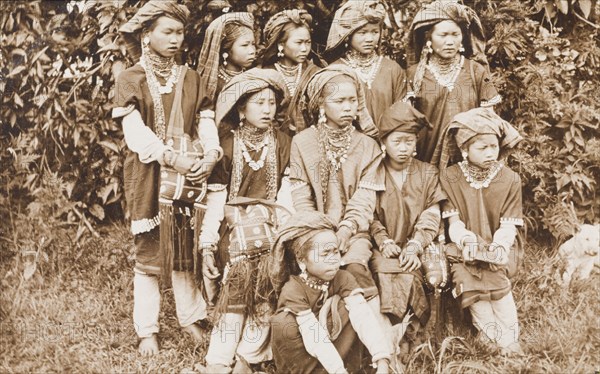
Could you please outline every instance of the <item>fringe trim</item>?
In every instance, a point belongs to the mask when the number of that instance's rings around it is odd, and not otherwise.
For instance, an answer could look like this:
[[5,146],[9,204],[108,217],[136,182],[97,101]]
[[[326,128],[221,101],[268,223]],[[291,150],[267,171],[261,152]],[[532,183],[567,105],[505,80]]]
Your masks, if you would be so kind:
[[362,181],[360,181],[358,185],[360,187],[358,188],[363,188],[378,191],[385,191],[385,185],[381,184],[377,184],[372,182]]
[[501,102],[502,100],[502,96],[498,94],[489,100],[487,101],[481,101],[480,106],[481,107],[488,107],[493,106]]
[[226,189],[227,187],[227,185],[223,184],[218,184],[214,183],[216,184],[209,184],[207,185],[207,189],[212,192],[221,191]]
[[131,113],[135,110],[135,106],[132,104],[125,107],[117,107],[113,108],[112,113],[112,118],[115,119],[123,117]]
[[131,221],[131,231],[133,235],[135,235],[151,231],[160,224],[160,211],[155,217],[151,218],[146,218],[138,220]]
[[294,191],[298,189],[307,185],[307,183],[302,181],[300,182],[292,183],[289,190]]
[[445,219],[446,219],[453,216],[458,216],[459,214],[458,210],[454,209],[455,210],[451,210],[442,212],[442,218]]
[[500,218],[500,224],[505,223],[512,224],[516,226],[524,226],[524,220],[520,218],[504,217]]

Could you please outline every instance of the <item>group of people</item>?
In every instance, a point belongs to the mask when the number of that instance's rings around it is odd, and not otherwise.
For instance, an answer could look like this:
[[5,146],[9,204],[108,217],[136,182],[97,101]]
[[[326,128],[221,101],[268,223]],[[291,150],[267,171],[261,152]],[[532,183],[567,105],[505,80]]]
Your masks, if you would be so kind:
[[428,319],[430,311],[421,256],[433,242],[440,242],[450,263],[452,295],[470,315],[482,338],[508,354],[520,353],[518,319],[510,279],[516,272],[522,247],[521,230],[523,225],[520,178],[501,161],[503,154],[522,140],[518,132],[492,110],[501,99],[489,78],[481,23],[473,10],[454,1],[437,0],[420,10],[411,24],[408,60],[415,63],[406,70],[378,51],[387,11],[376,1],[351,0],[336,10],[322,57],[313,52],[311,37],[312,18],[306,10],[285,10],[272,16],[262,31],[265,46],[257,53],[253,15],[243,12],[222,14],[207,27],[196,71],[177,63],[190,10],[174,1],[149,1],[119,30],[136,64],[118,75],[113,117],[121,122],[127,148],[124,170],[125,193],[136,247],[133,318],[143,356],[159,352],[160,279],[172,285],[179,325],[199,341],[210,335],[204,370],[210,373],[249,372],[254,365],[272,359],[280,372],[345,372],[357,369],[364,346],[378,372],[390,372],[398,347],[406,358]]

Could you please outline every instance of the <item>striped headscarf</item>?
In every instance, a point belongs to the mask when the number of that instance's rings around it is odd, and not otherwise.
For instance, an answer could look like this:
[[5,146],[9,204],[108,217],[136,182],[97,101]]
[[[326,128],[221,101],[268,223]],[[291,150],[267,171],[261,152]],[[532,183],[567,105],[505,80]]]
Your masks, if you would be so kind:
[[264,31],[264,38],[266,45],[259,59],[261,65],[267,65],[276,62],[276,58],[278,51],[278,44],[283,36],[283,29],[287,24],[292,23],[299,27],[304,26],[310,31],[312,23],[312,16],[305,10],[293,9],[291,10],[285,10],[278,13],[271,17],[265,26]]
[[142,52],[141,45],[141,34],[143,30],[149,26],[151,22],[162,16],[165,16],[176,20],[186,25],[189,17],[190,13],[187,7],[183,5],[179,5],[176,1],[162,0],[150,0],[144,6],[139,9],[133,17],[119,28],[119,32],[124,41],[127,50],[135,61],[139,60]]

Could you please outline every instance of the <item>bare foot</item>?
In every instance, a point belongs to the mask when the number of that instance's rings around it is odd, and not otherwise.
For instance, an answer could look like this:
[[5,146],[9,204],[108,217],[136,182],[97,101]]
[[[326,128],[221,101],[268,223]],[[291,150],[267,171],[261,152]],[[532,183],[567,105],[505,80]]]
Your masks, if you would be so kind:
[[157,339],[156,334],[153,334],[149,337],[141,338],[138,348],[139,353],[143,356],[146,357],[152,356],[159,353],[159,348]]
[[233,366],[232,374],[244,374],[251,373],[253,372],[247,361],[240,357],[241,356],[236,356],[237,358],[236,362],[234,368]]
[[192,337],[196,343],[200,343],[204,340],[203,337],[202,329],[200,327],[197,323],[192,323],[194,324],[181,328]]

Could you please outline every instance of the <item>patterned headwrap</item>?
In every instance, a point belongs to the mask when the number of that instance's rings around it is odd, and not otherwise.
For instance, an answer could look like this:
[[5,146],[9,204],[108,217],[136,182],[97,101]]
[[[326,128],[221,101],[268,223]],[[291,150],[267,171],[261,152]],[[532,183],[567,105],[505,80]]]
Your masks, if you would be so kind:
[[[319,112],[319,106],[321,98],[321,93],[326,84],[336,77],[344,75],[352,79],[356,86],[358,97],[358,117],[360,129],[364,133],[371,136],[377,135],[377,128],[374,123],[373,120],[366,107],[365,95],[359,79],[353,69],[345,65],[335,64],[322,69],[313,76],[300,96],[298,104],[303,115],[304,123],[296,123],[296,131],[299,132],[310,126],[317,123]],[[295,113],[295,108],[291,108],[291,112]],[[290,106],[296,105],[294,100]]]
[[[211,22],[206,31],[202,48],[198,60],[197,70],[207,83],[206,93],[209,98],[215,98],[218,82],[218,71],[221,55],[221,46],[225,38],[232,39],[231,43],[244,32],[246,27],[253,31],[254,23],[254,17],[251,13],[243,12],[236,12],[222,15]],[[224,35],[224,29],[227,24],[234,24],[238,26],[232,34]]]
[[151,0],[139,9],[133,17],[119,28],[119,32],[124,40],[125,45],[127,50],[131,55],[134,61],[138,61],[141,56],[141,34],[144,28],[147,27],[149,22],[153,21],[162,16],[165,16],[179,21],[185,25],[187,23],[190,13],[187,7],[183,5],[179,5],[176,1]]
[[284,98],[287,92],[285,84],[282,77],[276,70],[268,69],[253,68],[234,77],[224,86],[218,97],[216,104],[215,117],[215,121],[218,127],[221,126],[221,122],[236,105],[240,98],[246,95],[258,92],[268,87],[274,89],[277,94]]
[[434,155],[434,159],[441,152],[439,167],[443,168],[447,167],[451,157],[455,157],[460,154],[460,148],[470,139],[477,135],[490,134],[496,135],[499,139],[501,149],[512,148],[518,144],[523,139],[516,129],[509,123],[496,114],[492,108],[483,108],[481,107],[457,114],[449,124],[442,137],[443,140],[442,147],[437,149]]
[[265,49],[262,51],[259,64],[266,65],[274,62],[273,59],[277,54],[278,50],[278,44],[283,35],[283,30],[286,25],[290,23],[293,23],[298,26],[303,26],[310,30],[312,22],[312,16],[305,10],[294,9],[290,10],[285,10],[278,13],[271,17],[265,26],[264,31],[264,39],[266,43]]
[[385,9],[379,1],[373,0],[349,0],[336,11],[329,33],[324,54],[328,62],[331,62],[343,53],[338,47],[342,47],[344,42],[354,32],[369,23],[382,23],[386,14]]
[[298,252],[308,241],[320,232],[325,231],[335,231],[337,227],[336,223],[326,215],[317,211],[304,211],[293,214],[287,221],[284,226],[279,229],[277,238],[273,246],[270,256],[269,276],[274,289],[278,293],[282,286],[289,278],[289,276],[298,271],[296,263]]
[[411,105],[402,101],[398,101],[388,108],[384,112],[380,118],[379,131],[380,140],[383,140],[386,136],[395,131],[401,131],[416,134],[424,127],[432,127],[425,115],[420,112]]
[[469,7],[459,4],[457,0],[437,0],[421,9],[415,16],[410,29],[409,42],[407,53],[408,63],[412,65],[419,61],[421,57],[421,52],[426,42],[424,39],[425,31],[442,21],[447,20],[451,20],[460,25],[463,25],[467,32],[463,37],[466,42],[465,49],[465,57],[469,58],[487,67],[488,66],[487,59],[485,55],[485,38],[483,28],[479,18],[475,11]]

